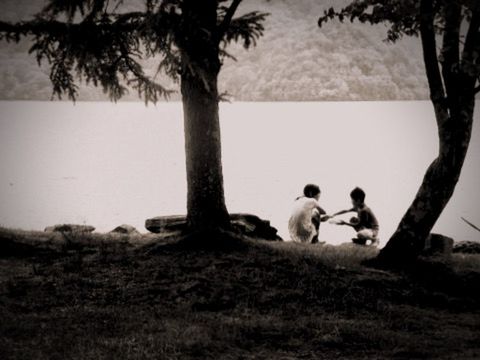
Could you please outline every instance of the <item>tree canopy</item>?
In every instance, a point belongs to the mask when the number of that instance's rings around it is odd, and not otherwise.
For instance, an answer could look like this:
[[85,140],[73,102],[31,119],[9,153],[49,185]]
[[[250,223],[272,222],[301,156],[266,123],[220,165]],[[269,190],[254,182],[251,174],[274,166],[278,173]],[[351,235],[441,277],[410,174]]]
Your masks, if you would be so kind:
[[[78,80],[101,87],[111,100],[116,101],[126,94],[129,87],[133,88],[145,102],[157,102],[161,97],[168,98],[173,91],[156,82],[156,75],[146,74],[142,66],[143,59],[159,56],[159,64],[156,73],[164,73],[178,83],[182,63],[189,60],[185,57],[181,58],[182,47],[188,42],[186,27],[196,26],[184,17],[184,5],[187,0],[144,0],[137,11],[123,11],[124,0],[50,0],[44,8],[31,21],[22,21],[15,24],[0,21],[0,40],[19,42],[22,38],[29,37],[33,42],[29,52],[34,54],[38,63],[46,62],[51,65],[50,78],[53,85],[53,96],[60,98],[65,95],[72,100],[76,99],[78,91]],[[263,21],[268,14],[254,11],[234,18],[235,13],[242,0],[217,0],[216,31],[212,34],[206,31],[199,35],[207,38],[213,47],[218,47],[221,58],[231,57],[225,49],[230,42],[241,42],[246,49],[256,44],[256,40],[264,33]],[[199,71],[193,60],[187,66],[192,71]]]
[[[444,35],[443,39],[442,50],[438,57],[429,60],[437,60],[453,71],[461,71],[480,81],[480,35],[479,31],[480,17],[480,3],[475,0],[430,0],[426,1],[408,0],[356,0],[338,11],[333,8],[327,9],[318,21],[320,27],[328,21],[336,18],[342,22],[346,20],[352,22],[356,20],[373,25],[382,23],[387,25],[387,41],[395,42],[405,36],[420,36],[422,23],[426,25],[431,24],[432,35]],[[479,92],[480,88],[476,86],[475,93]],[[463,23],[471,24],[468,28]]]

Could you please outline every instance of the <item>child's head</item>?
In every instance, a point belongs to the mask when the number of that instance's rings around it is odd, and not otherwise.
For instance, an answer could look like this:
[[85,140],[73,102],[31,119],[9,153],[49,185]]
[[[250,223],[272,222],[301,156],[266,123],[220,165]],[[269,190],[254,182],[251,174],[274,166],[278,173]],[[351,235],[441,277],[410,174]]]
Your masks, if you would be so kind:
[[357,187],[351,191],[350,196],[351,197],[353,206],[360,206],[364,204],[365,198],[365,193],[361,188]]
[[304,188],[304,190],[303,191],[305,196],[309,198],[315,198],[317,201],[320,197],[320,193],[321,193],[319,186],[318,186],[314,184],[307,184]]

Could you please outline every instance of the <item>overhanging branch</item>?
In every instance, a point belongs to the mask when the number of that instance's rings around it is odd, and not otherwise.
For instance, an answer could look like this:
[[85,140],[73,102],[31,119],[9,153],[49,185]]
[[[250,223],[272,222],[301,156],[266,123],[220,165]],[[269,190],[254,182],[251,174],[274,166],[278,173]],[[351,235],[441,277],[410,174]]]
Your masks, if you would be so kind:
[[218,28],[219,38],[220,39],[222,38],[228,27],[229,27],[235,13],[242,0],[233,0],[224,17],[221,23]]
[[44,33],[60,33],[79,26],[78,24],[69,24],[61,22],[55,21],[34,20],[27,22],[22,22],[14,24],[9,23],[0,21],[0,39],[13,40],[18,41],[22,36],[31,35],[38,35]]
[[31,21],[12,24],[7,22],[0,21],[0,40],[4,39],[8,41],[14,41],[18,42],[21,38],[30,35],[36,36],[44,34],[52,35],[59,34],[63,34],[74,31],[76,32],[85,30],[102,32],[101,31],[114,28],[118,31],[132,31],[136,29],[136,25],[125,22],[116,21],[110,24],[101,23],[101,24],[89,21],[78,23],[72,23],[49,20],[37,19]]
[[119,47],[121,55],[121,59],[123,59],[124,63],[127,67],[134,77],[134,79],[127,79],[127,84],[132,85],[137,90],[139,97],[143,96],[146,106],[150,100],[154,105],[159,99],[159,95],[167,99],[175,91],[167,89],[161,85],[155,82],[146,76],[139,64],[131,58],[129,51],[121,41],[119,41]]
[[[34,43],[30,50],[31,53],[36,53],[39,64],[45,58],[52,66],[50,78],[54,87],[54,94],[60,96],[65,93],[70,99],[75,100],[77,87],[74,83],[74,70],[80,79],[84,77],[87,83],[91,81],[95,86],[101,85],[105,93],[109,94],[110,98],[115,101],[122,97],[126,91],[120,80],[120,75],[130,85],[138,91],[139,96],[144,98],[146,102],[150,101],[155,103],[161,96],[167,98],[173,92],[156,83],[144,73],[142,67],[133,57],[141,55],[141,44],[155,41],[160,42],[170,35],[166,30],[162,33],[155,32],[156,28],[150,29],[151,19],[144,13],[132,12],[98,20],[86,20],[76,23],[64,22],[39,18],[30,21],[13,24],[5,22],[0,22],[0,39],[17,42],[26,37],[32,37]],[[160,47],[150,51],[152,56],[154,52],[163,53],[167,56],[170,49],[166,47]],[[155,33],[159,35],[154,39]]]

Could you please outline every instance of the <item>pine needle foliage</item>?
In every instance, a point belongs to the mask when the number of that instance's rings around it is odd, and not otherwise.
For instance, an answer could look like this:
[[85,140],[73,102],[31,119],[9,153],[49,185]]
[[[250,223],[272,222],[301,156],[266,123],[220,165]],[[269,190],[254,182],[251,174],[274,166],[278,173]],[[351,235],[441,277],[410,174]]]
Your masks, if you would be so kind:
[[[35,56],[39,66],[45,62],[50,65],[50,77],[53,87],[52,98],[66,96],[74,102],[78,95],[78,82],[85,82],[102,88],[112,101],[117,101],[131,89],[135,90],[143,101],[156,103],[161,98],[168,98],[174,91],[155,81],[161,72],[178,83],[183,64],[188,63],[188,57],[182,55],[182,44],[188,43],[185,28],[195,26],[190,16],[188,22],[184,15],[184,0],[145,0],[141,2],[102,0],[49,0],[46,5],[32,20],[15,23],[0,22],[0,40],[17,43],[26,37],[33,42],[29,52]],[[256,45],[256,41],[263,35],[264,28],[263,23],[268,13],[252,12],[236,17],[234,15],[242,0],[217,0],[217,27],[214,34],[206,34],[212,48],[219,49],[220,58],[231,57],[227,51],[227,46],[233,42],[241,43],[247,49]],[[147,75],[141,61],[154,57],[158,59],[158,69],[155,75]],[[186,66],[193,71],[199,71],[194,62]],[[125,11],[125,5],[129,5],[129,11]],[[139,8],[131,10],[134,4]],[[195,30],[202,33],[201,28]]]

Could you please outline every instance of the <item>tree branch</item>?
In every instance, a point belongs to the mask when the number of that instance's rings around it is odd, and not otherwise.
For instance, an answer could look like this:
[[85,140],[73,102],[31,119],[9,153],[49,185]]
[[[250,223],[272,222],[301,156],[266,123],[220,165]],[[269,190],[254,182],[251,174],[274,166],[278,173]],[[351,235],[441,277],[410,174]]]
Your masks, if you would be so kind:
[[474,56],[474,52],[480,50],[479,32],[480,26],[480,2],[477,1],[472,10],[472,16],[468,30],[465,39],[465,43],[462,55],[462,62],[468,62],[472,61]]
[[229,27],[225,31],[221,40],[222,40],[227,44],[233,41],[237,42],[241,41],[247,50],[251,45],[256,46],[256,40],[260,38],[263,34],[264,29],[263,22],[268,14],[265,13],[251,12],[236,18],[232,20]]
[[463,217],[461,217],[461,219],[473,228],[478,231],[480,231],[480,228],[476,226],[472,223]]
[[60,33],[79,26],[78,24],[69,24],[56,21],[52,21],[34,20],[27,22],[22,22],[14,24],[9,23],[0,21],[0,39],[6,38],[6,40],[10,40],[14,39],[17,43],[22,36],[31,35],[37,35],[43,33]]
[[70,23],[51,20],[38,19],[30,21],[16,23],[14,24],[0,21],[0,40],[5,39],[9,41],[13,40],[17,42],[23,37],[30,35],[38,36],[43,34],[50,35],[63,34],[74,31],[76,32],[86,30],[100,32],[114,28],[115,30],[128,32],[136,30],[137,26],[129,23],[116,21],[111,24],[99,24],[91,21],[78,23]]
[[432,3],[432,0],[421,0],[420,9],[420,32],[423,51],[423,55],[426,71],[430,92],[430,97],[433,103],[436,115],[437,125],[443,119],[445,119],[446,112],[445,103],[445,92],[439,67],[436,44],[434,25],[434,15]]
[[447,2],[444,9],[443,8],[445,22],[441,54],[442,73],[445,89],[450,110],[459,108],[458,100],[459,93],[458,89],[459,83],[459,77],[460,45],[459,41],[460,35],[460,28],[462,20],[461,5],[458,1]]
[[243,0],[233,0],[224,17],[221,23],[218,28],[218,34],[219,34],[218,38],[221,39],[229,26],[238,7],[242,1]]
[[478,80],[480,83],[480,2],[478,1],[473,3],[471,10],[472,15],[470,21],[469,27],[465,38],[465,42],[462,54],[461,65],[462,76],[464,77],[463,86],[465,88],[469,95],[475,96],[480,90],[480,85],[476,87],[475,86]]
[[465,39],[465,43],[462,55],[462,71],[469,83],[468,83],[467,87],[473,90],[473,96],[480,91],[480,86],[475,87],[476,82],[480,80],[480,7],[480,2],[476,1],[471,9],[472,15],[467,33]]
[[[442,47],[442,70],[444,78],[444,81],[448,81],[453,69],[453,67],[459,63],[459,45],[461,18],[461,5],[457,2],[454,1],[447,4],[444,10],[445,18],[445,23]],[[448,91],[448,84],[446,84],[447,89]]]
[[144,97],[145,104],[147,105],[150,100],[154,104],[158,101],[159,97],[158,95],[162,96],[167,99],[175,91],[167,89],[151,80],[149,77],[144,74],[143,70],[139,64],[135,61],[131,59],[129,51],[125,45],[119,40],[119,47],[122,59],[129,70],[133,75],[136,79],[127,79],[127,83],[137,89],[139,97]]

